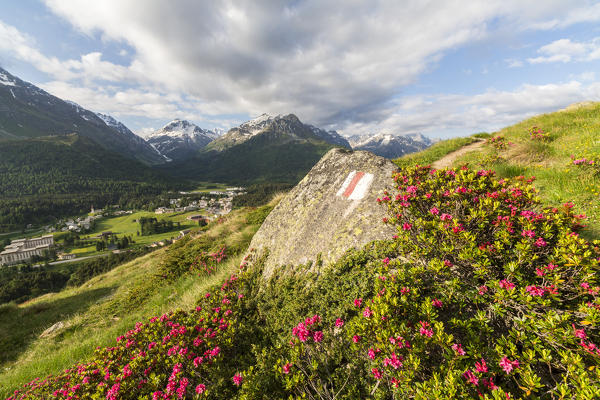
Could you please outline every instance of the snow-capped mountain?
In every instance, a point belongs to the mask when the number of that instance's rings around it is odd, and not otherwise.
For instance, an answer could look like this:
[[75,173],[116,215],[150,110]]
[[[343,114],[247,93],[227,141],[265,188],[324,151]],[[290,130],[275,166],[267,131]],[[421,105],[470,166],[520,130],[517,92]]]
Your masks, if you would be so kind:
[[30,83],[23,81],[0,67],[0,138],[7,138],[17,140],[22,140],[36,137],[75,134],[89,138],[105,149],[116,152],[126,157],[136,159],[147,164],[164,163],[164,159],[143,140],[124,127],[116,129],[108,124],[101,118],[93,112],[82,107],[76,103],[58,98]]
[[266,134],[277,134],[282,138],[284,137],[291,141],[318,140],[335,145],[350,148],[348,141],[334,131],[326,131],[311,125],[302,123],[294,114],[271,116],[267,114],[263,114],[258,117],[244,123],[237,127],[231,129],[224,135],[210,144],[209,148],[216,150],[222,150],[246,142],[252,138]]
[[180,160],[188,158],[192,156],[211,142],[220,136],[219,131],[205,130],[190,122],[185,120],[175,119],[150,135],[147,140],[162,156],[169,160]]
[[424,135],[418,133],[405,135],[394,135],[387,133],[380,133],[372,135],[355,135],[350,137],[349,140],[354,150],[365,150],[386,158],[397,158],[403,155],[423,150],[431,145],[432,141]]

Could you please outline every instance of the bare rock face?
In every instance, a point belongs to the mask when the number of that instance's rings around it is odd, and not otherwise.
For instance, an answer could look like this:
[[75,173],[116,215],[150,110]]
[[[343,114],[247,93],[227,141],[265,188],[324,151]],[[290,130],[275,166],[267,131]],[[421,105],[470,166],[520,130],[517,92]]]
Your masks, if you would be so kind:
[[385,207],[378,204],[376,200],[385,189],[389,189],[393,185],[392,174],[397,168],[391,161],[364,151],[351,151],[339,148],[330,150],[309,172],[303,180],[285,196],[269,215],[253,238],[250,247],[259,251],[268,249],[269,253],[265,266],[264,275],[267,279],[279,268],[286,266],[294,266],[316,261],[319,253],[324,264],[335,261],[349,248],[359,248],[371,241],[393,237],[394,229],[382,223],[382,219],[387,215]]

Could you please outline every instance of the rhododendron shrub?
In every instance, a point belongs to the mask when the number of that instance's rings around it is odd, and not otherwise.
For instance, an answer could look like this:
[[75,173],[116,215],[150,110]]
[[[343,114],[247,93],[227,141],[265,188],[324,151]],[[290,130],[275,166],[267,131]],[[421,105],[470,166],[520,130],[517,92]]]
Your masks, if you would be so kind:
[[[337,330],[333,321],[321,321],[327,328],[324,338],[343,336],[343,343],[328,348],[327,355],[342,351],[337,371],[353,371],[357,379],[366,379],[364,393],[375,398],[540,398],[598,398],[600,394],[600,359],[598,263],[599,252],[596,242],[590,243],[578,236],[583,216],[574,214],[570,203],[553,209],[541,207],[530,181],[521,177],[511,180],[496,180],[492,171],[473,171],[466,168],[436,171],[429,167],[413,167],[395,175],[396,191],[380,198],[392,214],[385,221],[397,226],[395,255],[383,258],[373,272],[376,276],[374,296],[346,299],[353,312]],[[310,340],[310,334],[299,336],[292,331],[290,349],[281,359],[280,372],[297,392],[307,391],[314,398],[333,398],[327,393],[337,393],[337,398],[353,398],[346,390],[352,384],[340,379],[322,381],[326,375],[313,376],[305,371],[332,366],[318,344]]]
[[168,399],[217,398],[235,393],[234,385],[242,385],[242,377],[235,372],[240,329],[240,313],[244,306],[247,283],[244,279],[245,272],[233,275],[218,288],[206,294],[195,309],[189,312],[179,310],[153,318],[144,323],[137,323],[134,329],[117,338],[114,347],[98,348],[90,361],[65,370],[62,374],[32,381],[13,394],[8,400],[27,399],[105,399],[109,400],[124,399]]
[[489,138],[486,140],[486,144],[488,144],[492,145],[495,149],[500,150],[505,150],[507,147],[513,143],[508,142],[504,136],[498,135],[499,136],[494,136]]
[[[466,397],[504,393],[519,397],[528,395],[553,398],[593,398],[600,395],[600,371],[596,368],[600,360],[598,325],[600,313],[597,242],[590,243],[578,236],[583,216],[573,214],[571,203],[555,208],[542,208],[530,182],[521,177],[511,180],[497,180],[490,170],[473,171],[467,168],[442,170],[416,166],[395,175],[396,192],[381,199],[391,213],[388,223],[397,225],[398,258],[382,263],[376,296],[363,305],[371,310],[367,319],[361,310],[349,325],[348,337],[361,336],[364,340],[353,344],[356,351],[372,359],[372,368],[378,369],[373,379],[388,387],[401,398],[428,391],[435,397]],[[402,227],[406,224],[413,226],[408,231]]]
[[547,141],[550,139],[550,135],[542,129],[536,126],[534,126],[528,130],[529,135],[531,140],[542,141]]

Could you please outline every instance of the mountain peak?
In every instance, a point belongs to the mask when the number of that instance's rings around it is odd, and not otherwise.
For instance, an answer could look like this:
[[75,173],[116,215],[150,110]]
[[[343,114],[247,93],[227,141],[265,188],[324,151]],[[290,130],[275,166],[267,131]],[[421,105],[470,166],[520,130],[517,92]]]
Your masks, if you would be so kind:
[[406,154],[422,150],[431,145],[431,140],[421,134],[394,135],[388,132],[382,132],[374,134],[360,135],[353,136],[349,138],[353,149],[358,150],[364,150],[369,151],[377,155],[389,158],[396,158]]
[[179,160],[191,157],[198,151],[203,148],[209,143],[220,136],[219,131],[206,130],[201,128],[189,121],[175,118],[160,129],[152,133],[148,138],[148,142],[165,158],[175,160]]

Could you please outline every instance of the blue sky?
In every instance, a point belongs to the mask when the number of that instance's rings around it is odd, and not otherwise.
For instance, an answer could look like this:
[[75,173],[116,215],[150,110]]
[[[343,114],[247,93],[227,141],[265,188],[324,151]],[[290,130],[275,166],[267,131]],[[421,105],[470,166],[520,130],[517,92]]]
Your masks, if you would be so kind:
[[186,118],[205,128],[229,128],[265,112],[270,114],[295,113],[304,121],[348,135],[381,132],[399,134],[420,132],[432,137],[450,137],[497,129],[536,114],[554,111],[577,101],[600,101],[600,3],[588,1],[562,1],[526,2],[509,0],[477,2],[451,1],[405,2],[379,0],[338,2],[326,0],[205,1],[107,0],[92,2],[81,0],[0,0],[0,65],[18,77],[31,82],[64,99],[74,101],[91,110],[111,114],[142,136],[176,118]]

